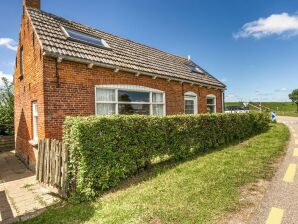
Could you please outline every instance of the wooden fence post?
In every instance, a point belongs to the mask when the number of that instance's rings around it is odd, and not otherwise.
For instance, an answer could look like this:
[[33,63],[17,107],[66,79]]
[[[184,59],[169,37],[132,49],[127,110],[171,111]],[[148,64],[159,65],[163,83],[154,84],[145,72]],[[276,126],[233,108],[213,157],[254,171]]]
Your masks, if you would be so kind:
[[37,164],[36,179],[41,182],[47,185],[50,185],[58,189],[58,191],[63,197],[67,196],[68,183],[67,182],[67,172],[68,152],[66,146],[61,142],[57,140],[53,139],[45,139],[39,140],[38,147],[38,159]]

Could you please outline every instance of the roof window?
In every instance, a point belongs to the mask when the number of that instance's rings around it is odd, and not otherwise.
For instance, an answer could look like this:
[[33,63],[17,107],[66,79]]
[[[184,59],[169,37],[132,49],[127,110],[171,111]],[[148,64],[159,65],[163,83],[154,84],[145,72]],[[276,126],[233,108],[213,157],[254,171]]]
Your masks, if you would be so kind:
[[204,74],[203,70],[201,69],[197,66],[193,64],[186,64],[187,67],[193,72],[201,74]]
[[70,39],[81,42],[85,43],[99,47],[111,48],[110,47],[103,39],[102,39],[98,37],[87,34],[70,28],[64,27],[62,27],[62,29],[67,37]]

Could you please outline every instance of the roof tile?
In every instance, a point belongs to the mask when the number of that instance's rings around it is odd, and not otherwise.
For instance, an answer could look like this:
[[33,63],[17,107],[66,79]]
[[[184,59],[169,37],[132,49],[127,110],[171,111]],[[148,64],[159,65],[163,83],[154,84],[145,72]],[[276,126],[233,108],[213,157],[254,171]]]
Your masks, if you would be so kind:
[[[175,55],[141,44],[95,29],[83,25],[36,9],[28,8],[28,12],[34,27],[46,53],[55,54],[59,54],[59,56],[70,56],[94,62],[103,63],[115,66],[136,70],[140,72],[147,72],[174,78],[211,85],[219,87],[224,87],[226,86],[203,69],[204,74],[193,73],[185,64],[192,64],[198,66],[185,58]],[[68,39],[64,34],[60,26],[64,26],[96,36],[105,40],[112,49],[106,49],[86,44]]]

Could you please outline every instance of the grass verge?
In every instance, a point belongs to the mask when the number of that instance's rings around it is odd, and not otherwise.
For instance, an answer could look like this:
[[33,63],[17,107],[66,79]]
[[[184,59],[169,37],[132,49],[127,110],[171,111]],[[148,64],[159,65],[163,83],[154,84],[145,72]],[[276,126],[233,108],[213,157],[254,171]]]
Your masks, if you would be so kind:
[[283,155],[289,138],[289,132],[286,126],[279,123],[271,126],[269,131],[249,139],[239,144],[218,149],[211,153],[203,154],[182,163],[176,163],[172,161],[163,162],[122,183],[118,188],[106,193],[95,201],[76,205],[66,204],[61,204],[50,208],[39,216],[23,223],[118,223],[216,223],[225,216],[238,210],[241,205],[240,200],[240,188],[246,184],[262,179],[269,179],[274,175],[276,161]]
[[294,117],[298,117],[298,112],[293,112],[289,111],[291,112],[283,111],[284,112],[280,111],[276,113],[278,114],[276,115],[281,116],[287,116]]

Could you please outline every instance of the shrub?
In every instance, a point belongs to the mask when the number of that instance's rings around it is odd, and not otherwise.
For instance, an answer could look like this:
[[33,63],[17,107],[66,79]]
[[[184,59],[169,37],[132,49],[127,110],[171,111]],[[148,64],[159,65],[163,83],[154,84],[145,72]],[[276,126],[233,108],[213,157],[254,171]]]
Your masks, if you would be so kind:
[[64,140],[68,147],[69,151],[69,159],[68,168],[70,185],[74,194],[78,196],[82,200],[88,200],[93,198],[105,190],[115,186],[123,179],[135,173],[139,170],[147,166],[154,158],[158,157],[169,156],[178,160],[186,158],[200,151],[207,151],[215,147],[246,138],[261,132],[268,128],[269,120],[268,115],[260,113],[247,113],[245,114],[224,114],[202,115],[183,115],[159,117],[155,116],[142,116],[138,115],[126,116],[117,115],[113,116],[70,117],[66,118],[64,126]]
[[5,78],[1,78],[3,79],[0,79],[0,135],[13,135],[14,129],[13,125],[14,123],[14,104],[13,87],[13,83],[8,81],[9,80]]

